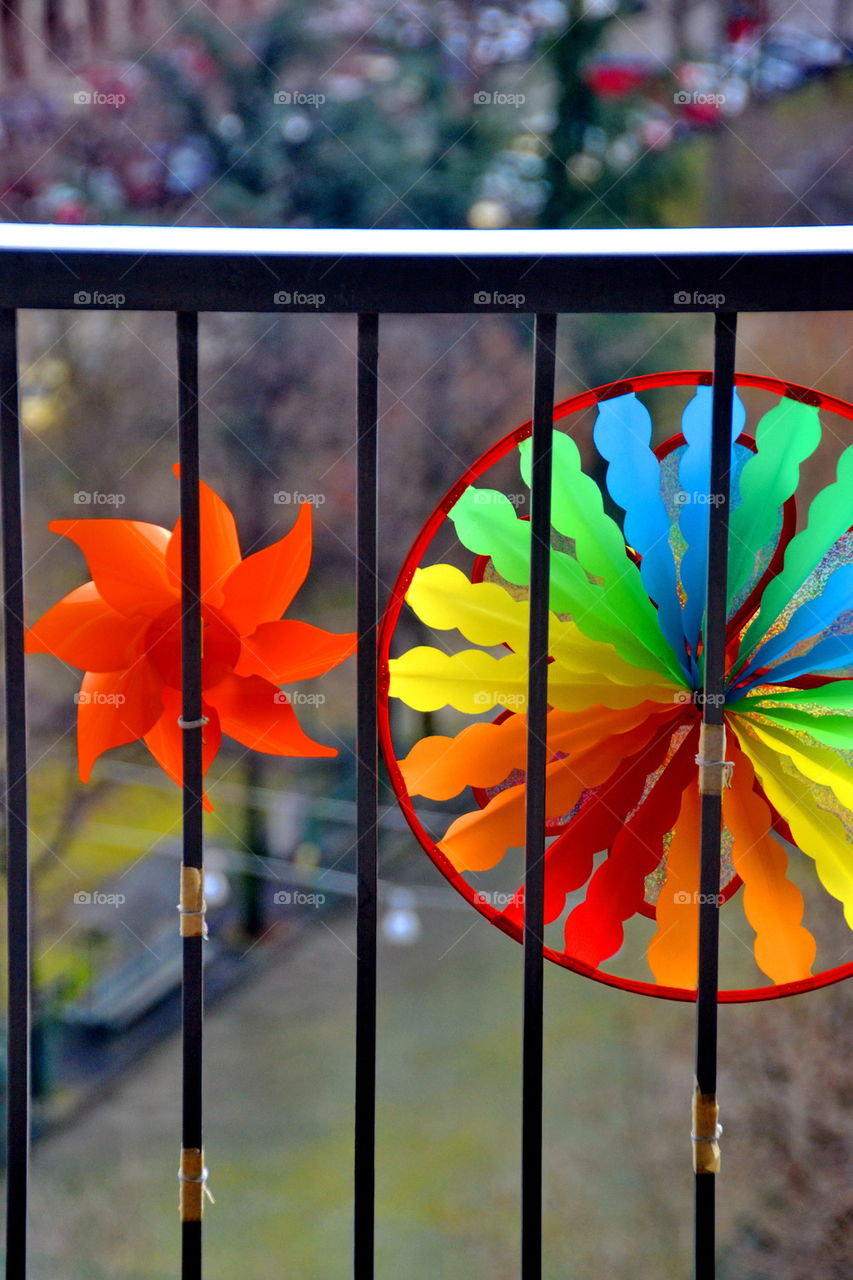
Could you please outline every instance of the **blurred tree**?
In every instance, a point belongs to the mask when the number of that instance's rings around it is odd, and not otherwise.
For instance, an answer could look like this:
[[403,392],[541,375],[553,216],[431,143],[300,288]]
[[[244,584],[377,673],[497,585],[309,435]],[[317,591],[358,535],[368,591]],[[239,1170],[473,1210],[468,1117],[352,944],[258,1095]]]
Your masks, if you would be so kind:
[[181,31],[199,43],[228,101],[208,92],[204,83],[193,83],[168,59],[153,53],[144,60],[198,145],[211,157],[213,172],[199,198],[214,215],[233,225],[401,227],[464,225],[472,184],[486,161],[475,121],[471,120],[471,98],[462,103],[446,84],[438,38],[425,48],[397,52],[394,58],[372,54],[378,81],[351,77],[346,92],[334,98],[326,92],[318,68],[328,63],[328,48],[306,33],[302,24],[287,10],[261,25],[250,56],[222,29],[202,20],[187,20]]
[[663,225],[666,221],[666,202],[684,176],[684,159],[679,148],[672,148],[672,111],[654,96],[662,87],[672,88],[665,67],[657,84],[644,84],[642,94],[604,98],[591,87],[586,72],[587,64],[601,48],[606,31],[617,18],[618,10],[602,16],[588,13],[583,0],[574,0],[566,29],[548,42],[546,53],[555,89],[555,122],[549,140],[545,176],[550,191],[539,221],[545,227],[603,227]]

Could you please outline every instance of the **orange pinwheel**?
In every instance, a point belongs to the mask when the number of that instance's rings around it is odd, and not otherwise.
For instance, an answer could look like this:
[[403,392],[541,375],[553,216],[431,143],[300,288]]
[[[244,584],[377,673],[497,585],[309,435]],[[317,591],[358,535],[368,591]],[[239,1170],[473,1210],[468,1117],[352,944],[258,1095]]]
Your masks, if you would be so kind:
[[[180,786],[182,779],[181,682],[180,519],[172,531],[150,523],[121,519],[54,520],[48,528],[73,540],[85,555],[92,579],[57,602],[26,634],[27,652],[49,653],[86,672],[77,699],[78,762],[81,780],[87,781],[100,754],[141,738],[159,765]],[[302,503],[293,527],[279,542],[242,559],[233,512],[208,485],[200,483],[202,658],[203,713],[208,721],[204,731],[203,770],[207,770],[218,751],[223,733],[250,749],[291,757],[331,757],[337,750],[313,740],[301,729],[289,695],[278,686],[318,676],[345,660],[355,649],[355,634],[335,634],[300,621],[282,618],[307,576],[312,552],[312,506]]]

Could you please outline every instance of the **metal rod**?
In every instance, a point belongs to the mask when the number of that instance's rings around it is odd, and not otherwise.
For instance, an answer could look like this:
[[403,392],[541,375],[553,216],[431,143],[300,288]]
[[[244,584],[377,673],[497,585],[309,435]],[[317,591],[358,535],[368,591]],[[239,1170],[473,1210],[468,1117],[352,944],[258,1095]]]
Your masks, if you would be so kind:
[[557,317],[551,313],[536,316],[531,479],[531,536],[526,782],[526,819],[523,1021],[521,1267],[522,1280],[542,1280],[542,1169],[544,880],[546,732],[548,698],[549,585],[550,571],[552,445]]
[[[202,755],[202,712],[200,525],[198,409],[198,317],[196,312],[177,312],[177,332],[181,541],[181,627],[182,721],[198,727],[183,728],[183,867],[203,868]],[[182,1150],[202,1150],[203,1010],[203,936],[183,936],[182,1026],[183,1030]],[[200,1212],[196,1219],[182,1221],[182,1280],[202,1280],[202,1225]]]
[[[704,642],[703,734],[708,726],[721,726],[724,722],[725,658],[732,415],[737,317],[733,314],[718,314],[715,318],[714,382],[713,386],[709,494],[713,500],[708,503],[709,530],[707,576],[707,600]],[[720,786],[710,789],[703,786],[701,797],[698,989],[696,1009],[696,1086],[698,1093],[710,1099],[716,1094],[719,932],[719,907],[722,798]],[[715,1273],[715,1173],[697,1172],[695,1178],[695,1280],[713,1280]]]
[[378,544],[377,533],[378,478],[377,461],[378,430],[378,316],[365,313],[358,318],[357,431],[357,541],[356,599],[357,615],[357,939],[354,1188],[354,1280],[372,1280],[374,1268],[377,945],[378,858],[378,740],[377,703]]
[[3,620],[5,657],[5,719],[6,769],[4,795],[6,822],[7,934],[7,1061],[6,1280],[25,1280],[28,1268],[28,1193],[29,1187],[31,1063],[30,869],[28,851],[26,691],[24,656],[23,542],[22,521],[22,476],[18,403],[18,367],[15,311],[0,310],[0,458],[2,493]]

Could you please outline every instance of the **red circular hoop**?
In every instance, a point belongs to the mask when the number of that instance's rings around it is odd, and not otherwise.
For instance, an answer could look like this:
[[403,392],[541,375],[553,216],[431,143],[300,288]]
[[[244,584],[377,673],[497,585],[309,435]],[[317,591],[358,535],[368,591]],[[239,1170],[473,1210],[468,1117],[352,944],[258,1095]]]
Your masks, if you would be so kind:
[[[403,778],[394,749],[389,715],[390,647],[409,586],[427,548],[464,491],[533,431],[530,419],[500,439],[471,464],[437,504],[411,546],[392,589],[380,623],[378,637],[378,725],[381,750],[398,803],[419,843],[450,884],[487,920],[520,944],[523,940],[522,928],[497,910],[457,871],[420,822]],[[597,387],[564,400],[554,407],[554,423],[618,395],[660,387],[711,385],[714,377],[710,371],[690,370],[643,375]],[[661,999],[695,1002],[697,992],[623,977],[591,967],[556,949],[543,945],[543,955],[553,963],[608,986]],[[853,961],[794,982],[761,987],[718,990],[719,1003],[745,1003],[785,997],[835,984],[853,975]],[[735,386],[757,388],[827,410],[853,422],[853,405],[824,393],[773,377],[735,373]],[[784,551],[783,537],[792,535],[796,517],[792,498],[783,507],[783,526],[779,545],[761,579],[729,624],[730,635],[741,614],[748,616],[753,597],[780,568]],[[654,450],[661,458],[684,442],[679,432]],[[738,440],[754,449],[755,441],[743,434]]]

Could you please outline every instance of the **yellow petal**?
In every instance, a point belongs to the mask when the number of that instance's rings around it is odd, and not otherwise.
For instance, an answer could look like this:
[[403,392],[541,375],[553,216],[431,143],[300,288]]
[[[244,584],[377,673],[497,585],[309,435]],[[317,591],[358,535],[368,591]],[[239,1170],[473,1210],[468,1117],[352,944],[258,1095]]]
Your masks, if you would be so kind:
[[806,776],[790,776],[783,768],[774,748],[767,745],[754,723],[745,723],[745,717],[732,716],[731,721],[743,751],[749,757],[769,801],[789,825],[793,839],[799,848],[814,860],[817,873],[826,890],[843,904],[847,924],[853,929],[853,870],[845,828],[837,817],[818,806]]

